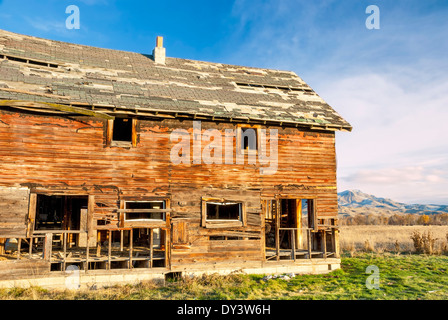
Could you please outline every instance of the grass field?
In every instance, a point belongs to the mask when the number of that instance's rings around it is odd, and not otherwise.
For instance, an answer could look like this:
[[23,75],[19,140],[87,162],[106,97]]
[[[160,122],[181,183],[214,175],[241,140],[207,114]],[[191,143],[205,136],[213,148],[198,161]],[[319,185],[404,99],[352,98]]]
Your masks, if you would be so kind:
[[[220,300],[234,299],[238,300],[271,299],[314,299],[325,300],[344,299],[348,300],[371,299],[401,300],[432,299],[448,300],[448,256],[442,255],[433,256],[412,254],[370,253],[360,253],[355,256],[343,256],[342,261],[342,268],[329,274],[321,275],[298,275],[289,279],[280,278],[264,280],[262,275],[248,275],[238,274],[226,276],[219,276],[211,275],[193,279],[187,279],[168,282],[164,286],[151,283],[144,283],[137,285],[116,286],[99,290],[59,291],[44,290],[40,288],[17,289],[0,289],[0,299],[65,300],[133,300],[156,299],[163,300],[176,299],[189,300],[193,299]],[[367,267],[372,265],[378,267],[379,285],[378,289],[367,287],[366,283],[370,284],[371,273],[366,273]]]
[[448,226],[404,226],[382,225],[361,225],[357,226],[340,226],[340,246],[343,251],[354,252],[365,251],[366,241],[373,251],[380,253],[383,252],[402,252],[406,253],[414,251],[414,246],[411,237],[414,232],[425,233],[431,233],[435,240],[434,248],[436,253],[443,253],[444,247],[447,244]]
[[[430,230],[439,241],[441,247],[446,238],[448,227],[439,227],[369,226],[352,226],[341,228],[341,246],[343,250],[341,269],[325,275],[297,275],[290,278],[275,278],[266,280],[263,275],[251,275],[237,274],[226,276],[211,275],[197,278],[168,281],[164,286],[150,282],[134,285],[116,286],[97,290],[59,291],[46,290],[41,288],[16,289],[0,289],[0,299],[17,300],[155,300],[226,300],[230,299],[241,300],[278,300],[282,299],[331,300],[339,299],[348,300],[448,300],[448,257],[447,253],[431,255],[413,253],[412,241],[410,237],[414,231],[426,232]],[[377,288],[367,285],[372,283],[372,274],[367,271],[369,266],[375,266],[379,280]],[[370,252],[366,252],[364,245],[367,239],[375,248]],[[398,251],[395,245],[397,241],[400,247]]]

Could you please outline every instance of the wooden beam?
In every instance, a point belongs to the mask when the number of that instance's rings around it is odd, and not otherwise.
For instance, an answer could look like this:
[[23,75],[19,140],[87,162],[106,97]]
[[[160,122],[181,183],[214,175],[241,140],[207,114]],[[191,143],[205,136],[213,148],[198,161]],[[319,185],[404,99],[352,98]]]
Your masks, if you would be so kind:
[[266,258],[266,231],[265,233],[266,224],[265,219],[266,221],[267,211],[271,209],[267,207],[268,201],[269,200],[261,200],[262,207],[261,222],[261,226],[260,224],[261,230],[260,244],[261,250],[261,255],[262,253],[261,259],[263,266]]
[[5,248],[6,238],[0,238],[0,254],[4,254],[5,252]]
[[[125,216],[124,212],[120,212],[119,217],[119,227],[123,228],[124,226],[124,219],[125,221],[124,216]],[[120,200],[120,209],[119,209],[120,211],[125,209],[125,202],[124,200]]]
[[311,237],[312,233],[311,235],[311,229],[308,228],[307,231],[307,244],[308,254],[308,258],[311,259],[312,244]]
[[112,234],[111,230],[108,230],[108,260],[107,269],[110,270],[111,268],[111,250],[112,238]]
[[150,228],[149,235],[150,239],[149,237],[150,254],[150,258],[149,265],[151,269],[153,266],[153,228]]
[[114,121],[112,119],[108,119],[107,121],[106,136],[106,146],[111,146],[113,138],[113,131]]
[[88,268],[89,264],[89,241],[87,241],[86,248],[86,260],[85,271],[87,271],[89,267]]
[[334,247],[335,257],[338,258],[340,257],[340,253],[339,238],[339,230],[335,229],[332,229],[332,235]]
[[63,233],[63,253],[64,257],[63,258],[63,262],[62,271],[65,271],[66,269],[66,256],[67,258],[66,249],[67,237],[67,233]]
[[275,216],[275,236],[276,256],[276,260],[279,261],[280,259],[280,238],[279,240],[280,234],[280,215],[281,213],[279,208],[280,202],[280,200],[276,199],[275,201],[276,205]]
[[86,224],[87,236],[87,243],[89,243],[93,237],[94,233],[93,218],[94,214],[95,200],[95,196],[93,195],[89,195],[88,198],[87,218]]
[[18,242],[17,253],[17,259],[20,259],[21,257],[21,246],[22,238],[18,238]]
[[291,230],[291,236],[292,258],[295,262],[296,258],[296,244],[295,239],[296,233],[295,231],[297,230]]
[[33,234],[35,222],[36,209],[37,195],[36,193],[31,193],[29,199],[28,219],[27,233],[27,237],[31,237],[32,233]]
[[133,230],[132,228],[128,231],[130,232],[129,239],[129,269],[132,269],[133,267],[132,263],[133,251]]
[[323,230],[322,233],[322,242],[323,254],[323,258],[325,258],[326,260],[327,256],[326,239],[326,230]]
[[104,113],[94,111],[68,105],[66,105],[44,102],[39,102],[16,100],[0,100],[0,106],[19,107],[47,108],[52,109],[70,113],[75,113],[109,120],[113,120],[114,117]]
[[120,213],[151,213],[170,212],[173,210],[169,209],[118,209],[116,210]]
[[295,238],[298,248],[301,248],[303,245],[303,240],[302,221],[302,200],[300,199],[296,199],[296,223],[297,231],[295,232],[296,236]]
[[132,121],[132,146],[135,147],[137,146],[138,135],[137,134],[137,119],[133,118]]
[[43,257],[45,261],[51,261],[52,247],[53,233],[47,233],[45,234],[44,243],[44,255]]

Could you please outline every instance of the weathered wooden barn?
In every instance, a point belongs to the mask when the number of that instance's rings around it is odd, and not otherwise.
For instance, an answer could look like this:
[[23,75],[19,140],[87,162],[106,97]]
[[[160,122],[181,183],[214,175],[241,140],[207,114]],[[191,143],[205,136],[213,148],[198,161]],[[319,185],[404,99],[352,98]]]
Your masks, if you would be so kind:
[[160,36],[151,55],[78,45],[0,31],[0,286],[35,284],[45,286],[63,286],[75,272],[80,285],[138,281],[178,274],[209,272],[300,273],[328,272],[339,267],[335,134],[337,130],[351,131],[350,125],[293,72],[222,64],[167,57]]

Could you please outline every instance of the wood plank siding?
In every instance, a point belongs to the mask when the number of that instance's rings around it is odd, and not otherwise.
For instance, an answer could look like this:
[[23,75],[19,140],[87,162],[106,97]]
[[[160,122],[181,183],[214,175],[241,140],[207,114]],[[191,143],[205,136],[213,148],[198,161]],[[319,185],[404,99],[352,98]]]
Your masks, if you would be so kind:
[[[168,233],[171,245],[170,266],[173,270],[186,270],[192,266],[205,268],[222,264],[258,263],[264,260],[264,215],[262,205],[262,199],[280,198],[317,199],[316,206],[317,216],[337,216],[335,132],[316,131],[287,127],[259,127],[263,129],[278,129],[278,167],[275,174],[260,174],[260,164],[206,164],[173,164],[169,154],[177,141],[170,141],[170,133],[176,129],[185,129],[191,136],[191,158],[193,154],[193,121],[139,119],[133,122],[135,128],[134,147],[116,147],[107,142],[107,120],[89,117],[66,117],[21,113],[3,110],[0,114],[0,153],[2,157],[0,164],[0,186],[26,188],[33,194],[90,195],[94,203],[89,213],[88,228],[93,230],[110,229],[133,226],[120,221],[120,202],[156,199],[169,199],[167,225],[162,226]],[[205,227],[201,225],[203,198],[218,198],[244,203],[245,215],[245,224],[238,226]],[[21,231],[15,236],[24,236],[28,227],[28,207],[17,206],[18,214],[13,210],[9,216],[5,216],[3,206],[9,206],[0,192],[0,237],[9,237],[10,233],[5,231],[13,221]],[[226,129],[236,130],[238,125],[231,123],[201,122],[202,132],[208,129],[215,129],[224,135]],[[201,152],[208,143],[203,141]],[[236,136],[233,141],[235,157]],[[144,222],[138,226],[152,226]],[[21,199],[27,195],[20,193]]]

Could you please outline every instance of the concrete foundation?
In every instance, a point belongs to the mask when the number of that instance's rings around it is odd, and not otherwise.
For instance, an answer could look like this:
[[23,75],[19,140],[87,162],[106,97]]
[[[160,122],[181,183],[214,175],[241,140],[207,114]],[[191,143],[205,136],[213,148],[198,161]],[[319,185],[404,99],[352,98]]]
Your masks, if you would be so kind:
[[[72,290],[83,289],[93,289],[123,284],[136,284],[148,281],[154,281],[163,284],[165,280],[165,276],[174,272],[166,268],[148,269],[139,269],[91,270],[85,271],[70,267],[65,271],[50,272],[47,276],[29,276],[25,278],[5,280],[0,280],[0,288],[9,288],[18,287],[22,288],[35,287],[40,287],[50,289]],[[297,261],[275,262],[266,262],[261,266],[244,267],[236,269],[212,269],[180,271],[175,271],[177,276],[197,276],[205,274],[217,274],[224,275],[233,273],[256,274],[281,274],[285,273],[304,274],[320,274],[327,273],[340,268],[341,259],[333,258],[325,259],[313,259]]]

